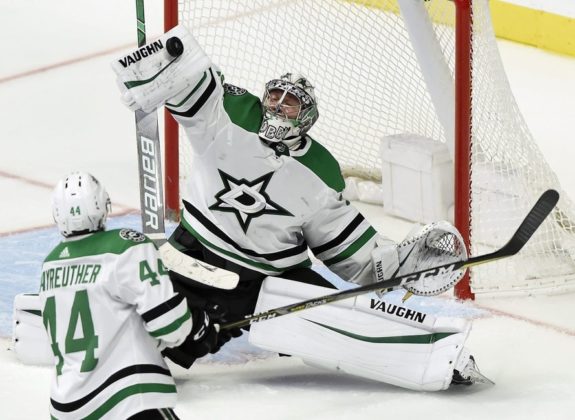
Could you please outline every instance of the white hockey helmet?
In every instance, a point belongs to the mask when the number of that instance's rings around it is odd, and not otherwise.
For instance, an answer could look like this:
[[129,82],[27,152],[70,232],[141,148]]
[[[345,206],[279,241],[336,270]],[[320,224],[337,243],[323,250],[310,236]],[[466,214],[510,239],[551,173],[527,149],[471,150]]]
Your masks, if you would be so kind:
[[317,105],[317,100],[314,93],[314,88],[304,76],[298,74],[286,73],[278,79],[274,79],[266,83],[262,101],[263,111],[263,119],[259,134],[262,139],[272,142],[282,142],[289,147],[295,145],[317,120],[319,115]]
[[107,192],[97,179],[89,173],[83,172],[73,172],[58,182],[52,197],[53,216],[61,234],[65,237],[97,231],[104,229],[108,213],[111,209],[111,203]]

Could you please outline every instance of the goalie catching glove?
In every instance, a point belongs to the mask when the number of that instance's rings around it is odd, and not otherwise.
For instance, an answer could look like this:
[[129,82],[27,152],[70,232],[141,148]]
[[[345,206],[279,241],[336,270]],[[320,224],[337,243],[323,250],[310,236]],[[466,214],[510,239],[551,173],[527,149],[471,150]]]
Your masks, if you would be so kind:
[[117,76],[117,83],[120,89],[123,103],[133,111],[140,109],[149,113],[186,88],[192,89],[199,79],[198,70],[201,74],[210,64],[210,60],[187,29],[183,25],[179,25],[157,39],[112,62],[112,67]]
[[[410,235],[398,245],[389,240],[384,238],[377,239],[378,247],[372,251],[372,258],[376,281],[388,280],[395,277],[420,271],[430,268],[467,259],[467,251],[462,237],[458,230],[448,222],[440,221],[426,225],[414,234]],[[426,296],[431,296],[440,294],[454,286],[464,275],[466,269],[440,271],[434,275],[430,275],[408,283],[403,287],[415,295]]]

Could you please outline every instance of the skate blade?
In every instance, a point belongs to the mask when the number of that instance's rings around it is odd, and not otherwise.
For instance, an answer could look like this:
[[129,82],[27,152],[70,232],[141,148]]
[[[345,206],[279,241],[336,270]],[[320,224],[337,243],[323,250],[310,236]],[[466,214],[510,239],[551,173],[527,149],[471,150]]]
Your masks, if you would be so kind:
[[485,376],[478,371],[474,370],[474,371],[470,372],[470,378],[473,384],[474,383],[478,383],[488,385],[495,385],[495,382]]

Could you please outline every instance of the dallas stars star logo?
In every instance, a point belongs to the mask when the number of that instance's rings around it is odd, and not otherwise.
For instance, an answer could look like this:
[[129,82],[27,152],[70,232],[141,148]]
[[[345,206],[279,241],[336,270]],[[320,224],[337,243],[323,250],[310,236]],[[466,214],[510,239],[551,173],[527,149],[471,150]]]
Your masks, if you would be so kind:
[[237,180],[219,169],[220,176],[224,185],[224,189],[218,192],[215,197],[218,201],[208,209],[234,213],[245,234],[246,233],[252,219],[260,216],[264,214],[271,214],[283,216],[293,216],[291,213],[272,201],[265,190],[273,176],[273,172],[264,175],[252,181],[249,181],[245,179]]

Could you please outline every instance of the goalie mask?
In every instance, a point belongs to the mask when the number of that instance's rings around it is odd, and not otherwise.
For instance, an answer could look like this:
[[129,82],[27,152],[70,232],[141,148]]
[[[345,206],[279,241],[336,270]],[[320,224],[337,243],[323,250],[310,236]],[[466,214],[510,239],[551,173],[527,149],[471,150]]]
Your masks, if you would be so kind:
[[108,212],[111,208],[111,203],[107,192],[95,177],[85,172],[73,172],[57,184],[52,197],[53,216],[61,234],[65,237],[97,231],[104,229]]
[[265,91],[262,101],[263,111],[263,120],[259,134],[262,139],[272,142],[282,142],[290,148],[298,143],[303,135],[308,131],[318,118],[317,102],[314,92],[314,88],[304,76],[288,73],[277,79],[273,79],[266,84]]

